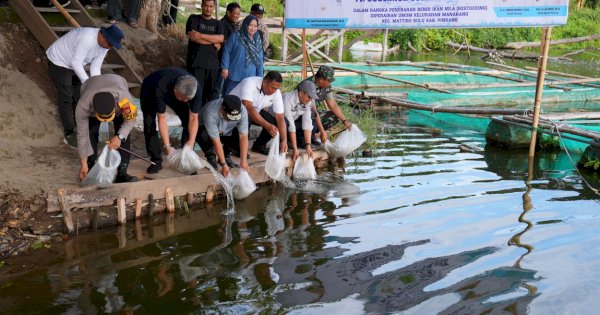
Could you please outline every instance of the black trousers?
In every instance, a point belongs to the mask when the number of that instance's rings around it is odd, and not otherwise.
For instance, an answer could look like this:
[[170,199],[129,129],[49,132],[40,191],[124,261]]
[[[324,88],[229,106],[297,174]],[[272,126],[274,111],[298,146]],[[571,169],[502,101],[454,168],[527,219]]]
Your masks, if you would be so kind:
[[[141,98],[141,108],[143,113],[144,129],[144,134],[147,152],[152,162],[154,162],[158,165],[162,165],[162,143],[159,137],[159,132],[155,129],[157,128],[156,115],[157,113],[153,106],[154,100],[152,99],[147,99]],[[179,108],[172,108],[180,119],[182,123],[182,127],[181,144],[183,145],[189,138],[188,122],[189,120],[189,108],[177,107]]]
[[[240,153],[240,148],[239,135],[238,128],[235,128],[232,132],[230,136],[220,136],[220,140],[223,146],[224,153],[225,157],[233,153]],[[205,126],[200,126],[198,132],[197,141],[205,155],[208,160],[210,156],[211,157],[216,157],[216,152],[214,148],[213,142],[209,136]]]
[[[296,129],[296,135],[297,145],[300,149],[301,148],[305,147],[307,143],[306,142],[304,135],[304,131],[302,128],[302,117],[297,118],[294,122]],[[310,131],[312,133],[311,137],[314,137],[314,129]]]
[[[255,141],[252,147],[254,148],[258,148],[264,146],[266,146],[267,142],[271,140],[273,138],[268,132],[268,131],[263,128],[262,129],[262,130],[258,137]],[[259,114],[264,119],[271,124],[275,126],[277,126],[277,122],[276,118],[267,111],[263,110],[261,110]],[[284,118],[285,123],[287,128],[288,124],[288,121]]]
[[74,112],[80,95],[81,83],[73,70],[58,66],[49,61],[48,64],[48,70],[57,91],[57,101],[60,119],[63,126],[65,136],[67,136],[74,132],[75,126]]
[[213,100],[213,90],[216,85],[217,78],[218,74],[218,69],[204,69],[188,66],[187,68],[188,72],[196,78],[198,82],[198,89],[201,96],[201,102],[202,106],[209,102]]
[[[94,152],[92,156],[88,157],[87,163],[90,170],[97,160],[98,154],[99,130],[101,123],[99,120],[94,117],[89,119],[89,132],[90,142],[92,146]],[[126,172],[130,159],[131,155],[128,153],[121,150],[117,150],[121,156],[121,162],[119,166],[119,171]],[[119,130],[123,123],[123,117],[119,116],[113,120],[115,132]],[[130,143],[129,137],[121,142],[121,147],[129,151],[130,151]]]

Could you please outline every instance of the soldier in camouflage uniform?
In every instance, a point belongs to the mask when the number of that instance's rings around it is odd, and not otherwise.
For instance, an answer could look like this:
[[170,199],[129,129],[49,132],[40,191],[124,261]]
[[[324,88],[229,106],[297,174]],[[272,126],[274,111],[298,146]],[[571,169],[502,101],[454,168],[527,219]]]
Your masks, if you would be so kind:
[[[351,129],[352,125],[345,117],[334,98],[333,93],[331,90],[331,83],[335,81],[334,74],[334,70],[328,66],[321,66],[313,78],[306,79],[314,81],[317,87],[317,94],[320,98],[314,102],[313,111],[318,113],[315,118],[315,126],[312,132],[317,132],[319,125],[326,130],[330,129],[340,121],[344,124],[346,128]],[[320,138],[323,143],[327,140],[327,135],[320,134]],[[312,137],[314,145],[315,144],[316,137]],[[320,103],[321,108],[318,107]]]

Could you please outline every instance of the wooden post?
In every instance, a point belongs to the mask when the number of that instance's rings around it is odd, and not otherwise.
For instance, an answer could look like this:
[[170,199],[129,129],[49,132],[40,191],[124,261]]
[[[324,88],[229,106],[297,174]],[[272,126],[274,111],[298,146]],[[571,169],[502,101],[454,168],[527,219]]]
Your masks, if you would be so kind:
[[215,17],[218,21],[219,17],[219,0],[215,0]]
[[70,209],[68,207],[68,203],[66,199],[66,193],[64,188],[60,188],[58,191],[58,197],[61,210],[63,214],[63,218],[69,234],[73,233],[74,231],[74,226]]
[[385,62],[388,50],[388,37],[389,29],[386,28],[384,31],[383,47],[382,54],[382,62]]
[[331,35],[328,31],[326,42],[326,44],[324,48],[324,52],[327,56],[328,55],[330,54],[331,42]]
[[282,32],[282,61],[285,62],[287,61],[288,57],[288,36],[286,33],[286,29],[287,28],[283,27]]
[[539,116],[541,109],[541,104],[543,89],[543,85],[545,77],[548,55],[550,44],[549,44],[551,36],[552,28],[548,27],[542,29],[542,45],[541,49],[542,53],[541,59],[539,61],[539,65],[537,83],[535,98],[531,140],[529,151],[529,156],[530,158],[534,157],[535,153],[535,149],[537,137],[537,132],[539,121]]
[[303,29],[302,34],[302,40],[303,58],[302,69],[301,73],[302,77],[303,80],[307,78],[307,57],[306,38],[306,29]]
[[123,198],[119,198],[117,201],[117,215],[118,223],[122,225],[124,225],[126,222],[126,210],[125,199]]
[[154,208],[154,203],[153,194],[149,194],[148,199],[148,216],[151,217],[153,216]]
[[136,199],[135,202],[135,219],[138,220],[140,218],[141,214],[142,204],[142,200],[140,199]]
[[174,197],[173,194],[172,190],[170,187],[166,189],[165,194],[166,204],[167,210],[169,213],[175,211]]

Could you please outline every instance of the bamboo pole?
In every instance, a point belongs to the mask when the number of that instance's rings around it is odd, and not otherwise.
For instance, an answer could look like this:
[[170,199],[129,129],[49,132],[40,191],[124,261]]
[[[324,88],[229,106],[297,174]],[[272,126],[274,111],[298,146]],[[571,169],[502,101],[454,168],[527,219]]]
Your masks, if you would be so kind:
[[57,0],[50,0],[51,2],[59,11],[72,26],[76,28],[80,27],[79,23],[69,14]]
[[537,136],[537,132],[539,121],[539,117],[541,109],[541,105],[543,89],[543,85],[548,58],[548,54],[550,46],[549,42],[550,42],[552,30],[552,27],[542,28],[542,56],[540,62],[538,73],[538,79],[537,77],[538,86],[536,87],[536,91],[534,107],[534,112],[532,126],[532,133],[530,146],[529,151],[529,157],[532,158],[535,156],[535,151]]
[[429,86],[408,81],[394,78],[392,77],[381,75],[371,72],[359,70],[357,70],[349,68],[337,66],[331,66],[332,68],[340,70],[353,72],[355,73],[367,75],[375,77],[382,78],[387,80],[394,81],[402,83],[409,85],[420,87],[426,89],[444,93],[447,94],[454,94],[451,92],[446,90],[429,87]]
[[[534,78],[537,78],[537,76],[529,73],[526,70],[515,67],[513,67],[492,62],[485,62],[488,64],[499,67],[504,69],[503,71],[509,72],[514,74],[521,75]],[[550,82],[549,84],[545,84],[549,87],[557,89],[561,89],[565,91],[570,91],[573,89],[566,87],[561,87],[556,85],[557,82]]]
[[301,73],[302,77],[303,80],[307,78],[307,57],[308,51],[307,53],[306,36],[306,29],[303,29],[302,34],[302,46],[303,52],[302,50],[303,56],[302,69]]
[[[560,72],[556,71],[546,70],[546,73],[571,78],[589,79],[593,79],[596,80],[592,82],[600,82],[600,78],[595,78],[584,76],[573,74]],[[597,88],[600,88],[600,85],[596,84],[582,83],[576,83],[579,85]],[[530,70],[536,70],[537,68],[526,66],[525,69]]]

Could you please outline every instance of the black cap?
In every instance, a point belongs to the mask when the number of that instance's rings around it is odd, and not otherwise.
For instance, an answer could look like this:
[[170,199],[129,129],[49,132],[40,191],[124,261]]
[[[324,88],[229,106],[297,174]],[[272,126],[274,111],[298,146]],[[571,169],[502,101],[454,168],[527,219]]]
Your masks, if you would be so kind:
[[263,14],[266,13],[263,6],[260,4],[256,3],[251,6],[250,12],[255,12]]
[[224,97],[223,96],[223,101],[222,105],[228,119],[231,120],[235,121],[240,120],[242,115],[241,112],[241,101],[237,96],[233,95],[228,95]]
[[101,121],[112,121],[115,116],[115,111],[116,99],[111,93],[107,92],[99,92],[94,95],[92,104],[97,118]]

